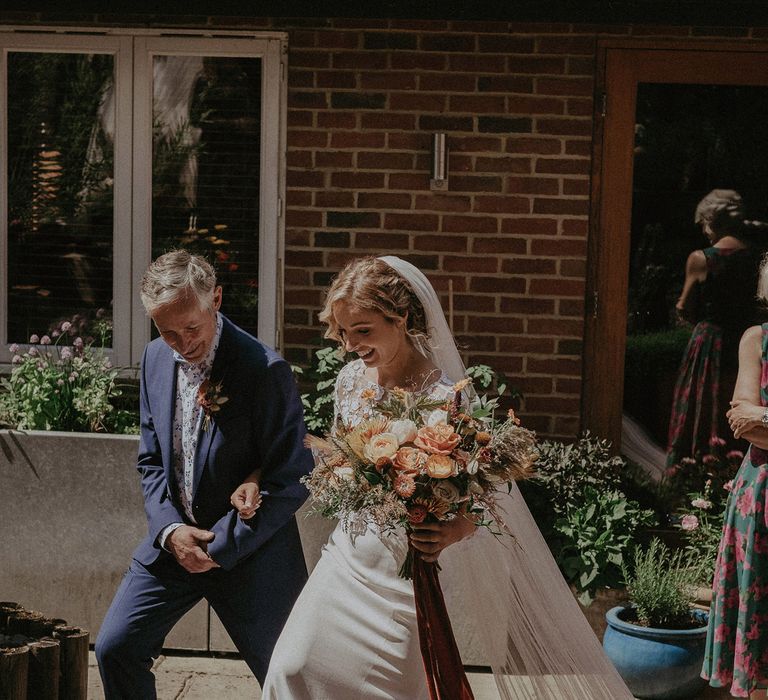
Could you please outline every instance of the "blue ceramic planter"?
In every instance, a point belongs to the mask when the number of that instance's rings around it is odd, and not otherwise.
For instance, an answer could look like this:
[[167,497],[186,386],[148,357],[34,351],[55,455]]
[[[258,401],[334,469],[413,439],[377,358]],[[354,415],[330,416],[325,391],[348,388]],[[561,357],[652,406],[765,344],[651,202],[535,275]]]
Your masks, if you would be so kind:
[[707,683],[700,677],[705,647],[708,613],[702,612],[695,613],[701,618],[702,627],[686,630],[673,630],[642,627],[623,620],[624,606],[613,607],[606,614],[607,627],[603,641],[604,650],[635,697],[647,700],[668,700],[698,697]]

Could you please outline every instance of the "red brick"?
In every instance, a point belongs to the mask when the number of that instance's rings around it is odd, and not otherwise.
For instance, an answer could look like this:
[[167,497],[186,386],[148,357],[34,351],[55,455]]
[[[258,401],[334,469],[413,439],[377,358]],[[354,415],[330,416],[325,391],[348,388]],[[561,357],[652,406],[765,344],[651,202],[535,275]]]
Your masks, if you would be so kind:
[[498,92],[503,94],[514,93],[518,93],[529,94],[533,93],[533,79],[529,77],[505,75],[507,76],[481,76],[478,78],[477,89],[481,92]]
[[447,96],[443,94],[403,93],[392,93],[389,97],[390,110],[395,111],[434,112],[445,112],[447,101]]
[[684,26],[660,25],[631,25],[631,35],[643,37],[652,36],[672,36],[683,37],[691,35],[691,28]]
[[299,111],[297,110],[289,110],[287,116],[287,125],[289,129],[295,127],[312,127],[314,124],[314,116],[313,112],[304,110]]
[[414,53],[398,52],[394,52],[390,55],[391,67],[397,70],[429,70],[438,71],[445,70],[447,63],[447,55],[431,54],[419,52]]
[[[508,355],[497,355],[479,354],[471,353],[467,362],[467,366],[479,364],[485,364],[491,366],[497,371],[503,372],[509,377],[513,378],[521,373],[523,365],[522,358]],[[527,422],[526,427],[531,427]]]
[[289,109],[326,109],[328,106],[326,94],[321,92],[301,91],[292,90],[288,92],[287,104]]
[[331,186],[349,189],[382,189],[384,186],[384,173],[341,172],[331,173]]
[[735,37],[744,38],[749,36],[749,27],[743,26],[739,27],[729,26],[722,26],[718,27],[694,27],[692,31],[692,36],[697,37]]
[[[453,293],[465,292],[467,287],[466,282],[466,277],[457,275],[439,275],[441,276],[430,275],[430,280],[434,288],[438,293],[445,292],[445,297],[446,296],[451,282]],[[454,321],[456,321],[456,317],[454,317]]]
[[368,70],[382,70],[387,68],[387,55],[381,53],[365,51],[350,51],[348,52],[339,52],[332,54],[332,65],[334,69],[352,69],[357,71]]
[[562,174],[589,174],[590,170],[591,164],[589,159],[538,158],[534,168],[537,173]]
[[302,168],[311,168],[313,160],[311,151],[298,151],[294,150],[288,152],[286,155],[286,163],[288,167],[297,169]]
[[582,239],[566,238],[558,237],[556,238],[539,238],[531,240],[531,254],[548,256],[547,255],[560,258],[565,257],[586,257],[586,241]]
[[594,37],[588,36],[541,36],[537,42],[537,54],[544,54],[592,55],[595,51],[595,41]]
[[472,175],[451,175],[449,183],[451,191],[460,192],[502,192],[503,180],[501,177],[480,176]]
[[566,59],[563,57],[559,57],[532,55],[510,55],[507,60],[508,68],[508,72],[514,74],[529,74],[538,76],[547,75],[563,75],[566,71]]
[[435,194],[416,195],[415,209],[421,211],[460,212],[468,212],[471,208],[471,197],[458,195],[452,193],[446,194]]
[[286,174],[286,182],[288,188],[297,187],[306,187],[319,188],[324,186],[324,173],[315,171],[288,170]]
[[[503,277],[483,276],[472,278],[470,284],[470,290],[479,293],[506,294],[524,294],[526,290],[526,281],[524,278],[507,276]],[[470,318],[470,330],[472,327],[472,321]]]
[[501,313],[523,314],[527,315],[540,314],[553,314],[555,309],[555,303],[553,299],[542,299],[530,297],[501,298],[500,309]]
[[284,274],[285,284],[292,286],[306,286],[310,284],[309,272],[304,269],[286,267]]
[[551,138],[519,137],[515,136],[511,136],[507,138],[506,151],[510,153],[527,153],[545,155],[557,155],[562,153],[563,146],[561,139]]
[[287,190],[286,201],[288,207],[308,207],[312,206],[312,199],[313,191],[294,190]]
[[586,157],[591,156],[592,150],[592,142],[590,139],[576,140],[570,139],[565,141],[565,151],[567,155],[587,156]]
[[360,87],[364,89],[391,90],[415,90],[417,81],[414,74],[402,72],[382,71],[378,72],[362,72],[360,79]]
[[389,189],[394,190],[416,191],[429,189],[429,176],[424,174],[393,173],[389,175]]
[[305,147],[318,148],[326,148],[328,141],[328,135],[326,131],[288,129],[287,140],[289,148],[293,149]]
[[318,191],[314,193],[314,203],[316,207],[324,209],[335,209],[350,208],[354,206],[354,193],[345,191]]
[[318,168],[330,168],[334,169],[343,168],[349,168],[353,167],[354,161],[354,154],[350,152],[325,150],[325,151],[315,151],[315,166]]
[[385,145],[385,139],[384,134],[375,132],[359,133],[346,132],[340,132],[332,133],[330,146],[333,148],[353,148],[357,149],[364,148],[383,148]]
[[450,143],[450,152],[461,152],[470,153],[475,152],[502,152],[502,139],[498,137],[484,136],[452,136]]
[[453,302],[455,311],[465,311],[491,313],[495,312],[495,299],[491,296],[484,296],[460,294],[455,294]]
[[343,130],[351,130],[357,128],[358,115],[354,112],[347,112],[335,110],[328,112],[320,112],[317,116],[317,124],[319,128]]
[[[521,334],[513,337],[500,337],[498,346],[500,352],[507,352],[517,354],[531,354],[550,355],[554,353],[555,343],[553,338],[547,338],[535,337]],[[525,392],[532,391],[536,393],[548,393],[552,391],[552,381],[548,379],[533,378],[528,389],[524,389],[519,385],[520,379],[516,378],[513,383],[520,389]]]
[[588,221],[585,219],[563,219],[561,222],[561,234],[568,236],[574,236],[586,237],[588,233]]
[[578,320],[527,318],[527,333],[540,336],[551,336],[556,338],[560,338],[564,336],[576,337],[580,337],[584,331],[582,322]]
[[526,114],[530,115],[541,114],[564,114],[566,102],[563,98],[549,97],[545,97],[509,96],[507,111],[512,114]]
[[495,217],[473,216],[447,215],[442,218],[442,231],[446,233],[496,233],[498,230],[498,219]]
[[482,52],[514,54],[526,54],[533,53],[534,49],[534,40],[528,37],[524,38],[502,34],[493,34],[489,36],[479,36],[478,50]]
[[[583,344],[582,340],[579,336],[578,338],[566,338],[558,340],[558,354],[563,355],[573,355],[581,357],[583,352]],[[579,321],[582,325],[582,331],[583,329],[583,318]]]
[[553,430],[552,439],[558,439],[562,441],[570,441],[576,437],[580,431],[580,418],[577,414],[576,416],[555,416]]
[[476,50],[475,36],[456,33],[438,33],[436,34],[423,34],[420,39],[420,48],[424,51],[453,52],[472,52]]
[[384,228],[389,230],[396,229],[410,231],[434,231],[438,230],[439,218],[435,215],[423,214],[419,213],[415,214],[401,214],[387,213],[384,217]]
[[578,413],[580,408],[580,398],[555,397],[551,396],[539,397],[528,395],[525,398],[525,405],[526,411],[539,412],[544,411],[555,414],[571,414]]
[[390,209],[411,209],[412,201],[412,195],[404,193],[374,192],[361,192],[358,196],[358,207],[361,209],[375,209],[379,210]]
[[567,317],[572,317],[583,318],[584,306],[584,299],[560,299],[558,302],[558,312],[560,316]]
[[316,86],[319,88],[340,88],[353,89],[358,88],[357,73],[350,71],[328,70],[330,71],[316,71]]
[[420,76],[419,83],[419,89],[423,91],[438,91],[446,93],[455,92],[474,92],[476,89],[477,78],[473,75],[443,74],[426,74]]
[[569,98],[566,100],[567,110],[566,109],[567,114],[574,116],[592,116],[594,108],[592,98]]
[[415,133],[390,133],[386,136],[388,140],[387,147],[393,150],[419,151],[428,152],[431,147],[431,134]]
[[560,261],[560,274],[565,277],[585,277],[586,273],[586,261],[583,260],[564,259]]
[[525,427],[536,432],[540,437],[546,437],[552,434],[553,419],[549,414],[545,415],[535,415],[523,412],[519,412],[520,417],[524,422]]
[[567,73],[570,75],[579,75],[592,76],[595,71],[595,60],[593,56],[585,57],[576,57],[572,56],[568,58],[567,65]]
[[576,118],[544,118],[540,117],[536,119],[536,133],[543,134],[581,136],[591,136],[592,132],[592,122],[590,119]]
[[291,49],[289,52],[289,77],[291,68],[326,68],[330,66],[330,54],[324,51],[302,50]]
[[305,30],[295,29],[290,32],[290,48],[299,47],[306,48],[316,46],[317,42],[317,31],[311,30]]
[[465,112],[491,114],[501,114],[506,112],[505,98],[501,96],[477,95],[455,95],[449,97],[449,110],[453,112]]
[[582,390],[582,383],[581,379],[569,378],[557,378],[555,385],[556,393],[580,395]]
[[494,255],[511,254],[525,255],[527,251],[527,242],[524,238],[509,237],[479,237],[474,239],[472,249],[473,253],[481,254],[485,253]]
[[482,157],[478,156],[476,159],[476,172],[502,172],[521,173],[526,174],[531,172],[532,160],[528,158],[514,157],[502,155],[496,157]]
[[536,79],[536,88],[535,92],[542,95],[583,96],[592,96],[594,89],[594,81],[592,77],[587,78],[581,77],[564,77],[560,78],[542,77]]
[[556,275],[557,260],[550,258],[541,258],[519,257],[502,261],[502,271],[511,274],[534,275]]
[[460,347],[470,348],[476,352],[494,352],[496,349],[496,340],[495,336],[487,335],[489,336],[475,335],[469,336],[457,335],[456,340]]
[[557,235],[558,223],[556,219],[531,218],[511,218],[502,220],[501,227],[502,233],[526,235],[534,236],[543,235],[552,236]]
[[557,376],[581,376],[581,361],[569,358],[537,358],[528,356],[526,359],[526,371],[531,374],[541,374]]
[[585,283],[581,280],[577,280],[557,278],[534,278],[530,280],[529,293],[536,296],[577,297],[584,297]]
[[[552,389],[553,379],[542,377],[536,377],[516,376],[510,380],[511,387],[513,387],[525,395],[529,393],[536,394],[546,394],[551,393]],[[515,343],[520,342],[525,343],[525,338],[502,338],[503,344],[500,342],[500,351],[513,353],[530,352],[526,350],[515,350]],[[530,427],[527,423],[525,427]]]
[[468,246],[468,242],[466,236],[429,235],[423,234],[414,235],[414,249],[439,252],[467,252]]
[[529,198],[509,196],[477,196],[475,199],[473,210],[479,212],[511,213],[526,214],[531,212],[531,203]]
[[358,232],[355,236],[355,247],[359,249],[373,249],[379,251],[396,250],[394,249],[405,250],[409,248],[409,236],[406,234],[399,234],[383,232],[370,233],[366,232]]
[[357,33],[346,31],[324,30],[317,33],[317,46],[325,48],[334,48],[355,49],[359,47],[359,36]]
[[461,72],[484,73],[504,73],[506,70],[506,58],[502,55],[478,54],[449,55],[448,70]]
[[523,331],[523,323],[522,319],[510,317],[500,317],[474,316],[469,319],[469,332],[492,333],[500,334],[505,333],[521,334]]
[[310,267],[321,267],[323,263],[323,255],[321,251],[311,250],[301,250],[289,249],[285,251],[285,265],[305,268]]
[[413,155],[408,153],[395,153],[384,151],[377,151],[373,152],[359,152],[357,155],[357,167],[364,169],[391,170],[409,170],[414,168]]
[[415,128],[416,120],[416,115],[400,114],[383,112],[361,113],[361,127],[364,129],[389,129],[412,130]]
[[535,198],[533,205],[533,213],[540,214],[554,214],[587,215],[589,212],[589,200],[585,198],[583,199],[565,199],[559,198],[551,199]]
[[555,178],[523,177],[508,177],[506,180],[506,187],[505,192],[511,194],[536,194],[555,195],[559,194],[559,180]]
[[445,255],[443,261],[443,269],[447,271],[458,272],[480,272],[491,273],[498,272],[498,262],[495,258],[489,257],[459,257]]

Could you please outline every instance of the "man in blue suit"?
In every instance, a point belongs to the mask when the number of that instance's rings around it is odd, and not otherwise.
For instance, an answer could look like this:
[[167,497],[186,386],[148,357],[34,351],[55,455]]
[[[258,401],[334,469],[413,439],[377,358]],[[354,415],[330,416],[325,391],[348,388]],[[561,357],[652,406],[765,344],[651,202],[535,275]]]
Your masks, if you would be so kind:
[[[148,536],[140,543],[100,629],[95,648],[107,700],[156,698],[152,661],[160,653],[167,634],[180,617],[204,597],[211,604],[258,681],[262,684],[274,644],[307,575],[294,514],[308,494],[298,480],[312,468],[311,455],[302,443],[305,433],[302,409],[289,365],[276,353],[219,314],[222,295],[211,266],[203,259],[180,250],[165,254],[150,265],[142,281],[141,299],[161,336],[147,345],[141,364],[141,430],[138,463],[148,523]],[[263,498],[254,516],[246,520],[231,506],[230,496],[253,473],[258,474]]]

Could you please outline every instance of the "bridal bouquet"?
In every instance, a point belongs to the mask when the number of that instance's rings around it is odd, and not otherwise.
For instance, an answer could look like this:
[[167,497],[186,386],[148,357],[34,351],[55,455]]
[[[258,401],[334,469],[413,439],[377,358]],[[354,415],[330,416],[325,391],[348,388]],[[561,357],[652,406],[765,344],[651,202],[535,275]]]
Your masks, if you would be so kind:
[[[360,398],[371,403],[373,417],[354,427],[340,426],[324,439],[309,435],[306,442],[315,454],[317,466],[304,481],[313,496],[316,511],[327,517],[338,518],[345,527],[358,523],[373,522],[383,531],[401,526],[407,528],[426,521],[437,522],[470,515],[481,525],[504,525],[495,507],[494,493],[502,485],[532,476],[536,456],[534,434],[521,426],[512,409],[501,421],[494,418],[497,400],[479,396],[464,410],[461,405],[462,391],[470,381],[466,379],[454,385],[454,400],[439,399],[398,389],[392,390],[377,402],[373,390],[366,390]],[[411,579],[413,559],[410,552],[399,575]]]

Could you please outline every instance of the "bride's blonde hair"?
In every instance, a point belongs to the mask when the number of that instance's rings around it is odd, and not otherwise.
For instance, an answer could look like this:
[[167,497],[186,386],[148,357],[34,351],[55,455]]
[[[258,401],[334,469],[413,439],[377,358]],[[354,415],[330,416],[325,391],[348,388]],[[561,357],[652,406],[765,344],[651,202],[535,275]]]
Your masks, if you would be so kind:
[[319,315],[319,320],[328,326],[323,336],[341,342],[338,324],[333,311],[334,305],[341,302],[363,309],[379,312],[389,320],[406,319],[406,332],[417,347],[428,344],[429,338],[423,306],[407,281],[385,262],[372,255],[352,260],[340,271],[333,281],[327,293],[324,306]]

